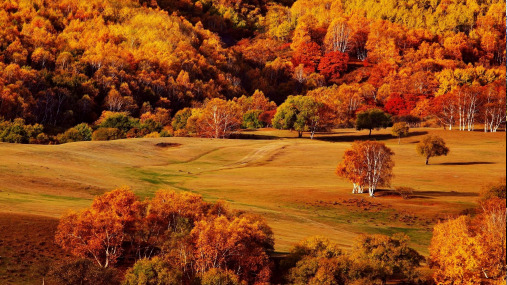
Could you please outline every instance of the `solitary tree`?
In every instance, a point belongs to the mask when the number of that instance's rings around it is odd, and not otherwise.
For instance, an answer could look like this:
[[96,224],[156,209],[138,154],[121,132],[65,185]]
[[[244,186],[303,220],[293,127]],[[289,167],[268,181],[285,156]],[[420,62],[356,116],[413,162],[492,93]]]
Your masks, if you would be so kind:
[[435,136],[427,135],[429,136],[424,137],[422,141],[416,146],[417,152],[422,156],[426,158],[426,165],[428,165],[430,157],[436,157],[445,155],[446,156],[450,151],[445,142],[441,137]]
[[369,130],[369,135],[371,138],[371,133],[373,129],[387,128],[391,123],[391,116],[385,113],[379,109],[371,109],[366,111],[362,112],[357,115],[356,124],[356,129],[361,130],[365,129]]
[[343,161],[338,165],[336,173],[341,177],[349,179],[354,185],[353,193],[363,193],[366,186],[367,186],[371,197],[373,197],[378,186],[388,186],[393,176],[392,171],[394,164],[392,158],[393,152],[383,143],[371,141],[355,142],[350,150],[346,151]]
[[406,122],[400,122],[394,124],[392,130],[392,135],[399,138],[398,143],[399,145],[401,141],[401,137],[405,137],[408,136],[410,128]]

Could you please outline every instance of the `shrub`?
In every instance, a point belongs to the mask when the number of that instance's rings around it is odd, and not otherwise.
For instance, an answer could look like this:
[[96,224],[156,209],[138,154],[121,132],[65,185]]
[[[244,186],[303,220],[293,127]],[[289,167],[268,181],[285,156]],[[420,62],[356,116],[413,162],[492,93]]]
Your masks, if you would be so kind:
[[31,125],[26,125],[24,119],[16,119],[12,122],[8,121],[4,121],[0,122],[0,141],[4,142],[15,143],[29,143],[30,139],[34,139],[43,132],[43,126],[39,124]]
[[149,133],[156,132],[160,132],[163,128],[162,124],[158,122],[151,118],[145,120],[140,124],[140,128],[143,130],[145,130]]
[[92,130],[86,123],[82,123],[72,128],[68,129],[65,133],[58,135],[57,140],[61,143],[65,143],[81,141],[90,141],[92,138]]
[[404,122],[408,124],[409,126],[414,128],[420,126],[422,122],[422,119],[416,116],[410,115],[405,115],[401,116],[397,116],[393,117],[393,122],[396,123]]
[[169,127],[165,127],[160,133],[160,137],[173,137],[174,135],[174,129],[173,131],[172,127],[168,126]]
[[189,135],[188,131],[187,131],[183,129],[179,129],[181,130],[177,130],[174,132],[174,136],[179,137],[188,137]]
[[403,199],[410,199],[414,192],[414,189],[409,187],[396,187],[395,190],[395,192],[399,194]]
[[136,262],[132,268],[127,271],[123,284],[124,285],[156,285],[160,284],[169,285],[177,285],[182,284],[182,274],[178,270],[172,269],[168,263],[157,257],[150,260],[146,259],[140,260]]
[[145,129],[133,128],[129,130],[126,135],[127,138],[141,138],[149,134],[150,132],[147,130]]
[[122,133],[119,129],[115,128],[101,128],[93,132],[92,136],[92,140],[95,141],[104,141],[115,140],[124,138],[124,137]]
[[121,131],[126,134],[129,130],[135,127],[140,127],[139,120],[134,118],[130,116],[125,112],[113,112],[105,111],[96,123],[99,128],[115,128]]
[[49,144],[51,141],[50,137],[44,133],[39,133],[36,138],[30,138],[29,143],[32,144]]
[[487,185],[481,189],[480,196],[482,200],[486,200],[495,198],[502,199],[506,199],[506,194],[507,190],[506,183],[506,179],[504,176],[501,180],[496,183]]
[[215,268],[210,270],[204,274],[201,281],[201,285],[239,285],[243,284],[239,281],[239,277],[232,272],[218,269]]
[[84,285],[115,285],[120,284],[118,279],[119,273],[116,269],[108,268],[104,269],[96,265],[91,261],[86,259],[82,259],[76,261],[68,262],[64,264],[56,266],[50,270],[48,278],[48,284]]
[[159,138],[160,136],[161,135],[157,132],[153,132],[145,136],[145,138]]

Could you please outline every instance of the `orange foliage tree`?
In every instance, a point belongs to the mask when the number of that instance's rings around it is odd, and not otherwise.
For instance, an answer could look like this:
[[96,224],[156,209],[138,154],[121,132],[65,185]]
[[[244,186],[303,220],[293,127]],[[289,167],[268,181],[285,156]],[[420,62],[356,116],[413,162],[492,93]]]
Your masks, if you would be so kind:
[[494,198],[489,201],[482,203],[482,211],[475,219],[468,216],[461,216],[435,226],[430,248],[431,265],[436,268],[434,279],[439,284],[483,284],[487,280],[489,284],[503,284],[506,271],[506,208],[505,199]]
[[352,148],[346,151],[342,161],[338,166],[336,172],[338,176],[346,178],[354,184],[353,193],[364,193],[364,187],[368,187],[370,196],[373,197],[378,186],[384,186],[389,185],[393,175],[392,170],[394,166],[394,162],[392,159],[393,151],[383,143],[371,141],[361,142],[357,141],[353,143]]
[[70,251],[76,256],[93,258],[99,266],[106,268],[111,265],[115,264],[124,251],[122,247],[123,243],[128,241],[131,234],[135,231],[135,227],[145,206],[128,188],[119,188],[95,199],[90,208],[78,213],[72,212],[62,218],[58,227],[56,237],[56,241],[61,247]]
[[319,64],[322,54],[321,47],[317,43],[313,42],[304,43],[299,46],[294,52],[292,59],[293,66],[296,67],[302,64],[304,67],[305,72],[310,73],[315,72]]
[[231,270],[243,279],[256,284],[264,282],[269,282],[270,274],[270,263],[269,258],[266,252],[266,247],[273,250],[274,243],[271,230],[267,226],[262,220],[256,220],[251,217],[246,216],[242,216],[229,219],[225,216],[221,216],[211,221],[201,220],[191,232],[194,243],[194,251],[195,261],[194,266],[197,274],[202,275],[212,269],[220,269]]
[[234,131],[238,130],[241,124],[242,115],[238,104],[232,101],[227,101],[216,98],[206,102],[201,114],[197,122],[198,132],[201,136],[211,138],[228,138]]

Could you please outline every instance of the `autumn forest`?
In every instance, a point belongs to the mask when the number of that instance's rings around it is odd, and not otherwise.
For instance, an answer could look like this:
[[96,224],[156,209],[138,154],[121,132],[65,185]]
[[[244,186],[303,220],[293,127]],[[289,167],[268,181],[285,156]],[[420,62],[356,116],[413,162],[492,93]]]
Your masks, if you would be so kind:
[[[360,285],[365,284],[505,284],[506,268],[505,134],[506,122],[506,2],[500,0],[48,0],[0,0],[0,284],[122,284],[126,285],[177,284],[231,285],[264,284]],[[33,224],[49,229],[35,234]]]

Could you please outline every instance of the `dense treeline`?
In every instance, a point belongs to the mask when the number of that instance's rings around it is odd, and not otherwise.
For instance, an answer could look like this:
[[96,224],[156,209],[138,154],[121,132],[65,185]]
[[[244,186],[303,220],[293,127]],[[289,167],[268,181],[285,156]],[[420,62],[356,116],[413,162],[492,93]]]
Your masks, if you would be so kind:
[[[497,131],[505,121],[505,3],[501,1],[371,1],[367,0],[271,1],[136,1],[132,0],[114,1],[7,0],[0,5],[0,117],[9,122],[21,117],[27,125],[41,124],[49,137],[30,137],[22,140],[37,142],[59,141],[50,136],[82,123],[94,124],[106,112],[124,112],[138,119],[156,114],[168,133],[172,135],[170,120],[181,110],[194,107],[194,115],[206,108],[204,102],[216,98],[229,100],[260,91],[270,100],[280,105],[291,95],[306,95],[318,102],[301,104],[310,107],[320,123],[300,128],[312,132],[332,127],[353,126],[357,112],[378,108],[411,124],[458,126],[459,130],[473,130],[476,123],[484,124],[485,131]],[[272,124],[272,108],[231,115],[236,122],[232,125],[253,128]],[[208,136],[212,133],[190,130],[182,132]],[[138,136],[154,133],[151,129],[138,132]]]
[[68,127],[83,122],[91,123],[98,119],[103,111],[127,112],[136,117],[159,108],[166,110],[176,110],[208,98],[224,96],[232,98],[243,93],[235,75],[235,59],[231,52],[224,48],[218,36],[206,30],[199,24],[194,26],[183,18],[169,15],[164,11],[144,8],[133,1],[22,1],[4,1],[0,4],[2,32],[0,36],[0,79],[1,94],[0,113],[5,120],[23,118],[30,123],[39,123],[49,127]]

